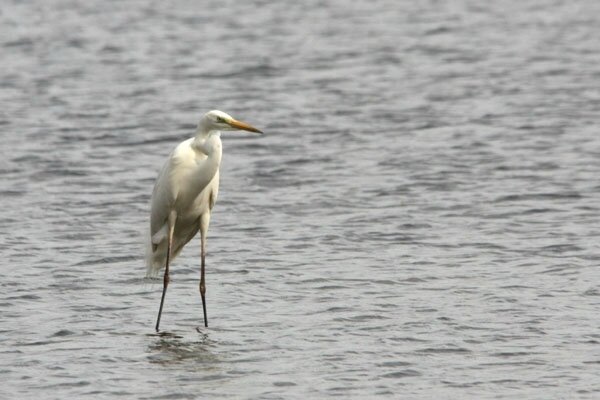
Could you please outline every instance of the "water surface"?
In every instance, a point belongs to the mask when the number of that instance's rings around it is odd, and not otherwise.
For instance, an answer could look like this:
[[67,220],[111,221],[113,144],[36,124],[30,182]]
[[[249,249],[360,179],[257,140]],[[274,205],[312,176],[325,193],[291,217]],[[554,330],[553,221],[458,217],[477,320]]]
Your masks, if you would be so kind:
[[[203,2],[7,1],[0,12],[0,215],[2,263],[0,303],[0,398],[133,398],[146,399],[231,398],[303,399],[308,398],[598,398],[600,389],[599,273],[600,249],[600,89],[600,3],[593,1],[506,1],[490,4],[472,1]],[[176,143],[189,137],[203,112],[217,107],[266,131],[260,139],[241,133],[225,133],[220,197],[213,214],[208,245],[207,296],[210,327],[204,330],[199,293],[199,238],[191,242],[174,264],[161,327],[171,334],[157,337],[153,331],[162,285],[143,282],[143,240],[153,182],[162,163]]]

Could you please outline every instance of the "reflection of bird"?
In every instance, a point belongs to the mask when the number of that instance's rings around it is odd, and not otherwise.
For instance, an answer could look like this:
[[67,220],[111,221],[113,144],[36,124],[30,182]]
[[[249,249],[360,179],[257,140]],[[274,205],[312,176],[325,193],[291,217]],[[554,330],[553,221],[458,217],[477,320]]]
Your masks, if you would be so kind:
[[201,268],[200,291],[202,300],[205,326],[208,327],[205,297],[205,265],[206,241],[212,207],[216,201],[219,185],[219,170],[222,154],[220,131],[243,130],[259,133],[263,132],[247,124],[236,120],[224,112],[213,110],[204,115],[199,123],[194,137],[182,142],[173,150],[158,176],[152,195],[149,247],[147,258],[147,276],[155,276],[165,267],[162,296],[155,329],[158,333],[165,296],[169,280],[169,263],[195,235],[200,229],[201,239]]

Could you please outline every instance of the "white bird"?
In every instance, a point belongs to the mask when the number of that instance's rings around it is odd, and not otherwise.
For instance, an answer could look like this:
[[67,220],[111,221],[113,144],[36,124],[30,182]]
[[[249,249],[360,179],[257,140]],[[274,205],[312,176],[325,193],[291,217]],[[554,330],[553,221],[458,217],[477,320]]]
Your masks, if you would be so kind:
[[222,155],[222,146],[219,131],[243,130],[263,134],[261,131],[244,122],[238,121],[222,111],[214,110],[205,114],[199,122],[194,137],[182,142],[173,150],[158,176],[153,191],[151,203],[150,235],[148,239],[147,268],[147,277],[159,275],[160,270],[164,267],[163,290],[155,329],[158,332],[166,292],[169,281],[169,264],[200,229],[201,239],[201,274],[199,287],[202,300],[205,327],[208,327],[205,296],[205,262],[207,233],[210,221],[211,211],[216,201],[219,187],[219,171]]

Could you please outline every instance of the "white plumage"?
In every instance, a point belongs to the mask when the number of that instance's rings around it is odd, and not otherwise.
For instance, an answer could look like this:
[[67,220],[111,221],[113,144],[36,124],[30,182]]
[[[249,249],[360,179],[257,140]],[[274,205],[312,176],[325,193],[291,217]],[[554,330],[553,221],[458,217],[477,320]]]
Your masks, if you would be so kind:
[[204,115],[198,125],[195,136],[180,143],[172,152],[159,174],[154,187],[151,203],[150,234],[147,240],[147,277],[157,276],[164,267],[163,292],[156,327],[158,331],[166,291],[169,281],[169,264],[200,229],[201,237],[201,274],[200,289],[204,313],[205,326],[207,326],[204,273],[206,248],[206,238],[212,209],[217,199],[219,187],[219,169],[222,156],[221,131],[240,130],[263,133],[257,129],[245,123],[236,120],[224,112],[213,110]]
[[[168,240],[168,218],[171,210],[176,210],[177,216],[173,237],[173,247],[171,253],[171,261],[177,256],[182,249],[196,234],[200,227],[200,218],[204,216],[209,217],[212,208],[217,198],[219,186],[219,168],[221,157],[221,150],[210,157],[193,148],[194,137],[179,144],[173,151],[160,172],[154,187],[151,204],[150,238],[148,247],[150,251],[147,258],[147,277],[156,277],[165,266]],[[221,142],[218,138],[218,133],[213,133],[211,140]]]

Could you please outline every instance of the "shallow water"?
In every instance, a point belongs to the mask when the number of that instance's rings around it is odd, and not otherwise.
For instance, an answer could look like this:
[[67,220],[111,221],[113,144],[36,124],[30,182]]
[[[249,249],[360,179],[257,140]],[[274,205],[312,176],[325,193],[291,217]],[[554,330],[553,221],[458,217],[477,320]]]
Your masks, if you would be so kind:
[[[135,2],[6,1],[0,12],[0,175],[0,247],[3,256],[0,299],[0,389],[1,398],[131,398],[150,399],[237,398],[597,398],[600,392],[600,271],[600,135],[600,2],[507,1],[490,4],[472,1],[256,2],[241,3]],[[213,214],[208,245],[207,296],[210,327],[204,330],[199,293],[199,239],[191,242],[174,264],[161,327],[170,334],[158,337],[153,331],[162,285],[143,282],[143,236],[147,223],[149,198],[157,172],[173,146],[190,135],[203,112],[217,107],[268,132],[264,138],[226,132],[220,196]]]

